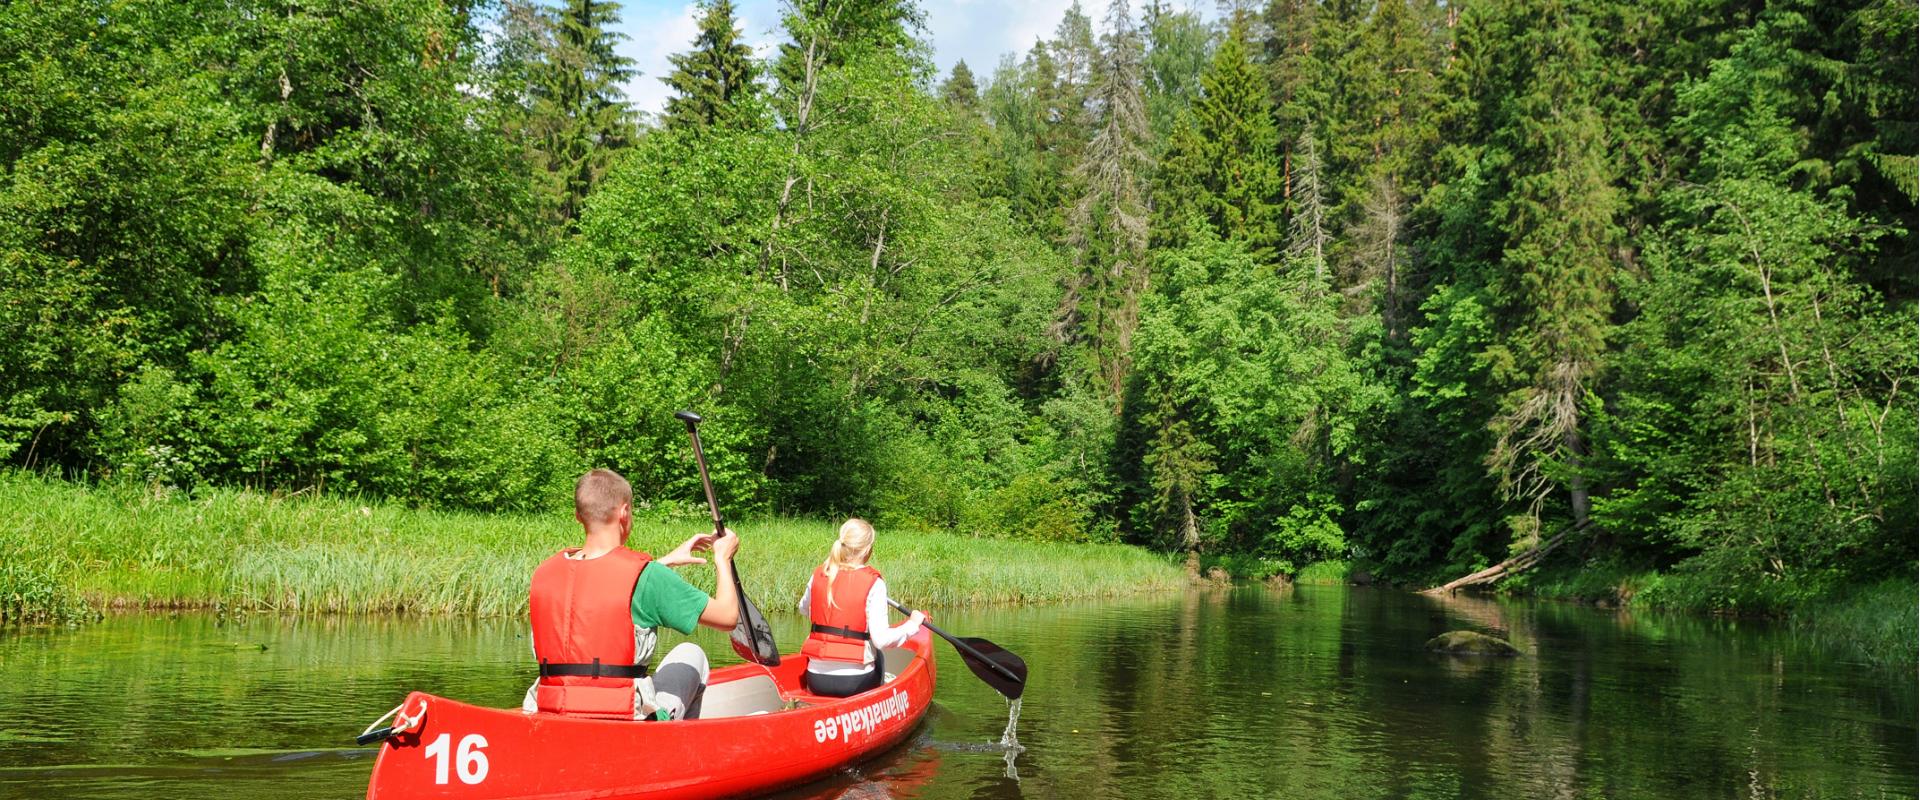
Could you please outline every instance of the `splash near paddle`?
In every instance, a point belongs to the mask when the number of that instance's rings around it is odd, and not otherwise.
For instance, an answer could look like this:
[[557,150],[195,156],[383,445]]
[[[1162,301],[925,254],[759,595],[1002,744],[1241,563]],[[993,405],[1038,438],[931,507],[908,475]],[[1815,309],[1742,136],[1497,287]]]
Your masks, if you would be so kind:
[[[734,588],[738,599],[739,617],[729,639],[733,649],[745,660],[767,666],[780,665],[781,657],[770,626],[764,616],[748,597],[741,582],[739,565],[736,559],[733,570]],[[698,470],[708,502],[716,537],[726,535],[726,529],[723,518],[718,509],[716,494],[708,470],[697,427],[703,418],[690,410],[676,412],[676,417],[685,423],[691,440]]]

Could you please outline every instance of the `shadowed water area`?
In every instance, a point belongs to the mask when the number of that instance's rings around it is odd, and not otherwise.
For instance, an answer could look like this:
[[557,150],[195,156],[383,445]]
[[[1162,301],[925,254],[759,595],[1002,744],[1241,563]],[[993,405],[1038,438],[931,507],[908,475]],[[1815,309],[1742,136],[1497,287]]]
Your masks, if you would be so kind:
[[[1548,603],[1432,598],[1363,588],[1244,588],[1103,604],[940,612],[935,620],[951,631],[989,638],[1025,657],[1032,671],[1013,747],[1006,747],[1008,704],[970,675],[942,644],[937,705],[911,741],[879,758],[783,797],[1028,797],[1547,798],[1890,798],[1916,795],[1916,709],[1911,674],[1871,670],[1759,622],[1618,613]],[[0,798],[363,797],[374,750],[342,745],[413,688],[498,707],[516,704],[532,673],[524,627],[513,621],[249,617],[126,615],[76,629],[9,631],[0,642]],[[1427,637],[1461,627],[1508,635],[1524,654],[1514,659],[1457,659],[1425,653]],[[795,649],[803,634],[799,617],[778,613],[772,618],[784,649]],[[718,636],[702,637],[710,652],[734,659]]]

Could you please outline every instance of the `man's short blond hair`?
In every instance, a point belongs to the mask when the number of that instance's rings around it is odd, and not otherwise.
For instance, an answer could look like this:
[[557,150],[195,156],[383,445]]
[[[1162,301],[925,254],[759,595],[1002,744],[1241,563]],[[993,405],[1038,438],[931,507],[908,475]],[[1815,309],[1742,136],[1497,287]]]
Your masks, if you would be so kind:
[[621,506],[632,504],[632,491],[629,482],[617,472],[609,469],[594,469],[584,474],[577,483],[575,496],[576,516],[582,523],[597,523],[612,522]]

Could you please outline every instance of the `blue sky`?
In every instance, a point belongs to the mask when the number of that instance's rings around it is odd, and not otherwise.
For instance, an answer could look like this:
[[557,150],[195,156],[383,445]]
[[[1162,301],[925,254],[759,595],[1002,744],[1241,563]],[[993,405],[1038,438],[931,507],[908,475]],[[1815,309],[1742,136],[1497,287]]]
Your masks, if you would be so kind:
[[[1048,38],[1072,0],[924,0],[927,32],[941,75],[963,58],[984,82],[1004,52],[1025,52],[1037,39]],[[630,37],[619,47],[623,54],[635,60],[642,75],[626,87],[629,99],[641,110],[655,114],[663,108],[669,89],[659,80],[670,72],[667,55],[688,49],[696,32],[695,5],[691,0],[624,0],[619,31]],[[764,58],[782,38],[779,28],[780,0],[735,0],[744,38]],[[1083,10],[1098,24],[1107,11],[1108,0],[1082,0]],[[1211,18],[1213,3],[1200,0],[1188,0]],[[1145,0],[1131,0],[1136,16]],[[1168,5],[1185,8],[1189,3],[1176,0]]]

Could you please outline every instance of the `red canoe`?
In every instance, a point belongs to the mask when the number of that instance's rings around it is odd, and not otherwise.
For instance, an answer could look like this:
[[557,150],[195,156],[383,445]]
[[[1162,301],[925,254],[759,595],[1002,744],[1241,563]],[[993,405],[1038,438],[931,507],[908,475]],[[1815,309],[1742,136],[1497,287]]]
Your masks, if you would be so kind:
[[906,738],[931,705],[936,676],[929,633],[923,629],[902,646],[884,652],[889,681],[881,687],[849,698],[827,698],[803,691],[804,656],[788,656],[774,669],[743,663],[714,671],[702,702],[702,719],[672,722],[605,721],[477,707],[418,692],[407,696],[398,728],[406,728],[383,743],[369,783],[368,800],[399,798],[459,798],[467,800],[598,798],[706,798],[762,793],[812,780],[874,755]]

